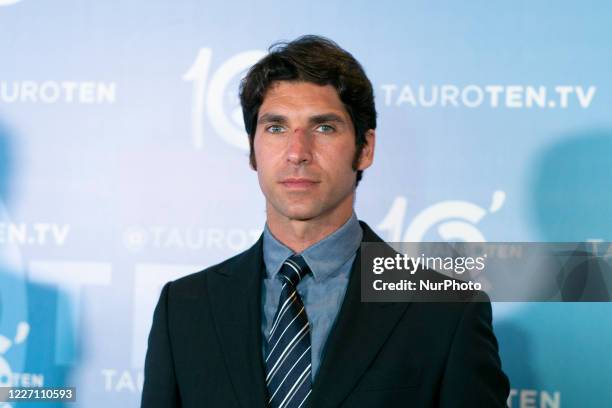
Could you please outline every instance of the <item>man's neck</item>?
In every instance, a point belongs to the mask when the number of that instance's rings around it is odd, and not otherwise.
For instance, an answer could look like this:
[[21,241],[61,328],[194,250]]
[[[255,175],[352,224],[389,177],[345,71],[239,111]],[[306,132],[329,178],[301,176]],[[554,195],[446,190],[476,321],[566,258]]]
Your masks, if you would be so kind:
[[297,253],[302,253],[305,249],[327,237],[337,230],[349,220],[353,213],[352,200],[350,207],[341,209],[328,216],[307,220],[294,220],[283,217],[278,217],[274,215],[268,209],[268,227],[273,236],[293,251]]

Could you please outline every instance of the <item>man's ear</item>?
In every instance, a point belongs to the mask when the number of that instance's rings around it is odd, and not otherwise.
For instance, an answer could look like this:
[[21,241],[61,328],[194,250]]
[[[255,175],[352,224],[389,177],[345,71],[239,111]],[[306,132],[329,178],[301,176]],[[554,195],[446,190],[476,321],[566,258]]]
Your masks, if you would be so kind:
[[357,170],[364,170],[371,166],[373,162],[374,158],[375,141],[376,137],[374,129],[369,129],[365,134],[366,142],[362,148],[359,159],[358,163]]

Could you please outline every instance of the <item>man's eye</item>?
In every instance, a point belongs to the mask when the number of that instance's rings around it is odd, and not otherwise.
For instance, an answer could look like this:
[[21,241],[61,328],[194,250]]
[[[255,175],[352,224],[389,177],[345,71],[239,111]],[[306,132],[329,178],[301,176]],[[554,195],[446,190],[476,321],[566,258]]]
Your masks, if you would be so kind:
[[317,127],[316,130],[323,133],[329,133],[334,131],[335,129],[331,126],[326,124],[322,124]]
[[267,130],[268,132],[273,133],[279,133],[283,131],[284,130],[282,126],[278,125],[272,125],[267,128]]

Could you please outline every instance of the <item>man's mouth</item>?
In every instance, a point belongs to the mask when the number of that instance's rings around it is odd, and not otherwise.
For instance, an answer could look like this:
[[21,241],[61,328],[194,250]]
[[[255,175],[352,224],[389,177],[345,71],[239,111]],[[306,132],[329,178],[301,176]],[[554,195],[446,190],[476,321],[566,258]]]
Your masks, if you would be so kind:
[[306,189],[314,187],[319,182],[314,180],[305,178],[285,178],[280,183],[284,186],[288,188],[295,189]]

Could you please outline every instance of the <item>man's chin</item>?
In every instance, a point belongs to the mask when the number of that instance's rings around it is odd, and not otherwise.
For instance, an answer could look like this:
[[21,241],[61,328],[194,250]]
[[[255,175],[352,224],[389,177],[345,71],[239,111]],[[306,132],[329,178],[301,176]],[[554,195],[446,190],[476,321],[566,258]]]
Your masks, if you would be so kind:
[[283,216],[292,221],[310,221],[317,218],[322,213],[316,209],[305,206],[291,206],[283,209],[282,214]]

